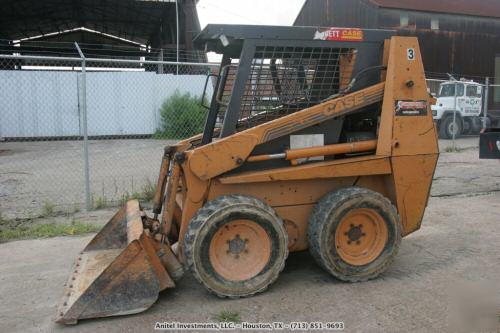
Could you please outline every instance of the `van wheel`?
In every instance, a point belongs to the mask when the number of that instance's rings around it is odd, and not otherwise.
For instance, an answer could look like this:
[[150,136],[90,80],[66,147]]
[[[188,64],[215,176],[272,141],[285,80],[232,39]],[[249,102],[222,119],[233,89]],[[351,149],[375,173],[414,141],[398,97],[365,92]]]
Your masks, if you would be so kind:
[[458,138],[462,133],[463,129],[461,121],[459,117],[457,116],[454,123],[453,119],[453,115],[449,115],[442,119],[440,123],[439,133],[439,137],[445,139],[452,139],[453,137],[454,132],[455,134],[455,138]]
[[333,191],[322,198],[315,207],[309,219],[308,238],[311,253],[318,264],[335,277],[341,280],[351,282],[365,281],[376,277],[387,269],[397,254],[402,239],[400,221],[396,209],[387,198],[376,192],[363,188],[351,187]]

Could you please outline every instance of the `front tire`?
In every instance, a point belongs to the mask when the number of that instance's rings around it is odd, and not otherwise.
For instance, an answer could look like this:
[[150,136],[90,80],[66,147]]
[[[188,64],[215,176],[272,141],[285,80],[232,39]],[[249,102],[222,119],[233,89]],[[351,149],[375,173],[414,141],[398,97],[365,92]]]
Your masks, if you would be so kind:
[[351,282],[365,281],[376,277],[387,270],[397,253],[401,242],[401,228],[399,218],[396,209],[389,200],[378,193],[364,188],[351,187],[333,191],[326,195],[316,205],[309,219],[308,236],[311,254],[319,265],[335,277],[341,280]]
[[463,129],[461,121],[457,114],[455,118],[455,123],[453,120],[453,115],[448,115],[443,119],[441,120],[439,130],[439,137],[445,139],[451,139],[453,138],[453,134],[455,131],[455,138],[458,138],[462,133]]
[[282,221],[271,207],[256,198],[240,195],[229,195],[220,197],[205,204],[195,215],[189,224],[184,243],[184,249],[188,268],[196,279],[210,291],[220,297],[236,298],[250,296],[263,291],[278,278],[279,273],[283,270],[288,253],[288,242],[286,230]]

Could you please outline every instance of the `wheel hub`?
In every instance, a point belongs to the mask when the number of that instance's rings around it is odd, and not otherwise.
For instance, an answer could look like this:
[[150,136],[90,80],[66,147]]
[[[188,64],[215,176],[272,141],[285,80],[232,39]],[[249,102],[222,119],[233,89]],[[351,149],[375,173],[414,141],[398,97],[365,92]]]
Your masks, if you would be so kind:
[[254,221],[241,219],[229,222],[220,228],[214,235],[210,243],[209,252],[209,256],[210,262],[215,272],[225,279],[233,281],[241,281],[250,279],[258,274],[265,267],[269,260],[272,252],[271,245],[271,241],[265,229]]
[[454,124],[453,122],[449,124],[449,132],[452,134],[458,134],[458,129],[455,123]]
[[382,252],[388,239],[388,232],[387,227],[383,219],[376,211],[366,208],[353,209],[350,213],[349,213],[341,220],[336,229],[334,242],[335,244],[335,252],[346,262],[352,265],[359,266],[368,264],[377,258]]
[[366,235],[362,230],[363,225],[361,224],[360,224],[356,226],[354,224],[350,224],[350,228],[349,231],[344,233],[349,239],[346,243],[350,244],[354,242],[359,245],[360,243],[360,239]]
[[242,240],[244,239],[241,239],[239,234],[236,234],[234,238],[232,239],[227,241],[228,245],[228,252],[233,254],[238,255],[243,252],[248,253],[248,251],[246,248],[246,244],[248,241],[248,239]]

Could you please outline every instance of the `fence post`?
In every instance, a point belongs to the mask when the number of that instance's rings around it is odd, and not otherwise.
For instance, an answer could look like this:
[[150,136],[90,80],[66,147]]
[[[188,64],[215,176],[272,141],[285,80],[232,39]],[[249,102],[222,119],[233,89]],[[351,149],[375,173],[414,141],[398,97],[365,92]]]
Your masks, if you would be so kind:
[[487,127],[488,106],[489,96],[489,77],[486,77],[485,82],[485,90],[484,94],[483,111],[484,109],[483,115],[483,119],[482,124],[483,129],[486,129]]
[[453,120],[453,124],[452,141],[452,145],[453,151],[455,151],[456,145],[455,141],[456,137],[457,126],[456,125],[457,99],[457,90],[458,86],[455,82],[455,92],[454,103]]
[[[160,48],[159,56],[158,57],[158,61],[163,62],[164,60],[164,53],[163,48]],[[161,62],[159,65],[158,63],[158,74],[164,74],[164,66]]]
[[89,161],[88,140],[87,112],[86,89],[86,59],[77,42],[74,42],[80,56],[82,65],[81,66],[81,92],[82,100],[81,98],[82,121],[83,133],[84,167],[85,198],[85,207],[86,211],[90,211],[92,207],[90,189]]

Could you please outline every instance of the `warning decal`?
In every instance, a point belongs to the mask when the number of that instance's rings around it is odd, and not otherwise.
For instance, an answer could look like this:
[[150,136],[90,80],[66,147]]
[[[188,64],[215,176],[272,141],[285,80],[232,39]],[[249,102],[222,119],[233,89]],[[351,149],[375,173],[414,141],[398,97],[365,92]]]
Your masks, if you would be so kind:
[[395,112],[397,116],[423,116],[427,115],[427,101],[423,100],[417,101],[395,101]]

